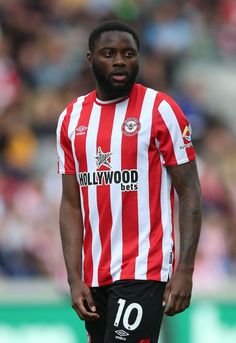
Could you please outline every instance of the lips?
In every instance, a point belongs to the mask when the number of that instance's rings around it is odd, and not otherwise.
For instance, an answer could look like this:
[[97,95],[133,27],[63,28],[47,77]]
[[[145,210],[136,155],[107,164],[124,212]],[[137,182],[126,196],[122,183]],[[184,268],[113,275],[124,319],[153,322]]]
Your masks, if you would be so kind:
[[118,82],[122,82],[126,80],[128,76],[128,74],[124,72],[116,72],[118,71],[114,72],[111,74],[111,78],[115,81]]
[[126,75],[112,75],[113,80],[120,82],[124,81],[126,79]]

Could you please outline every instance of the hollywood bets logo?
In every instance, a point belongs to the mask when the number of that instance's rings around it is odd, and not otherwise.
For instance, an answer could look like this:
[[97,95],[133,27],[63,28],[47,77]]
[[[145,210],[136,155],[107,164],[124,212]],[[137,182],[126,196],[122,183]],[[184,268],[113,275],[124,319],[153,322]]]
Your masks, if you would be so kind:
[[[139,179],[138,171],[135,169],[113,170],[110,162],[110,158],[112,154],[111,152],[103,152],[102,148],[98,147],[97,153],[95,157],[96,161],[96,171],[90,172],[79,172],[79,182],[81,187],[91,186],[92,185],[99,186],[106,185],[119,184],[122,192],[129,191],[138,191],[138,177]],[[106,170],[101,170],[99,169],[106,166]]]

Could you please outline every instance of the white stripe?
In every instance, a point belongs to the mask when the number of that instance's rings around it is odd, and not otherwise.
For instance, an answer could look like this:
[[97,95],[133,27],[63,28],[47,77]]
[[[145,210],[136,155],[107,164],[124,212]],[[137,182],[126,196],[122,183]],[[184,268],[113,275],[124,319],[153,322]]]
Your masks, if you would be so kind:
[[[121,188],[120,184],[112,183],[110,187],[110,195],[112,218],[111,243],[111,262],[110,269],[113,281],[120,279],[120,275],[122,262],[122,215],[121,217],[122,209],[122,197]],[[116,107],[113,125],[111,139],[111,150],[112,154],[110,159],[112,168],[114,170],[121,170],[121,152],[122,132],[121,128],[124,120],[128,104],[128,100],[123,102],[116,105]]]
[[138,236],[139,242],[138,255],[136,259],[135,276],[136,279],[147,279],[147,266],[148,256],[150,245],[149,237],[150,235],[150,211],[148,193],[149,195],[149,158],[148,153],[152,121],[152,113],[157,92],[151,89],[147,89],[143,102],[140,117],[141,129],[138,136],[138,148],[137,168],[139,172],[138,189],[138,214],[139,212],[138,221],[139,232]]
[[[85,96],[81,96],[78,100],[74,105],[73,110],[71,114],[71,119],[69,124],[68,131],[69,135],[71,138],[72,151],[75,163],[77,181],[79,182],[78,176],[79,170],[79,165],[78,161],[76,157],[75,148],[75,129],[78,123],[81,114],[82,106]],[[81,187],[79,187],[80,191],[80,195],[81,207],[83,222],[84,224],[84,215],[85,217],[84,210],[83,198],[82,194]],[[84,256],[84,252],[82,248],[82,264],[83,266]],[[81,274],[82,279],[84,278],[83,267],[82,269],[82,276]]]
[[74,145],[75,137],[75,130],[79,120],[81,114],[82,106],[85,96],[81,96],[83,97],[78,98],[77,102],[74,104],[73,109],[71,115],[70,122],[68,128],[68,135],[71,141],[72,150],[73,156],[75,163],[76,173],[78,183],[79,181],[78,176],[79,168],[78,159],[77,161],[75,150],[75,143]]
[[71,141],[72,149],[74,160],[76,160],[75,156],[74,141],[75,133],[75,129],[79,120],[81,114],[82,106],[85,97],[83,96],[82,96],[77,99],[77,101],[73,104],[73,108],[70,116],[70,120],[68,128],[68,136]]
[[[90,212],[89,213],[89,218],[91,226],[92,232],[92,249],[93,271],[93,275],[92,286],[98,286],[98,267],[101,254],[101,242],[99,232],[99,216],[97,204],[97,190],[96,185],[90,185],[88,188],[88,199]],[[94,103],[91,114],[87,132],[86,147],[87,164],[88,172],[94,172],[96,169],[96,161],[95,156],[97,155],[96,146],[98,129],[100,118],[101,111],[101,107]]]
[[[85,232],[85,228],[84,230],[85,224],[84,226],[85,221],[85,217],[84,204],[82,191],[81,187],[79,187],[80,193],[80,198],[81,208],[83,224],[83,238],[84,240]],[[85,256],[84,251],[84,245],[82,245],[82,260],[81,277],[83,281],[84,279],[84,260]]]
[[161,275],[161,281],[168,281],[169,273],[171,265],[169,263],[170,253],[172,250],[173,243],[172,236],[172,222],[171,203],[170,198],[171,184],[171,180],[170,176],[167,172],[166,167],[162,165],[161,186],[161,216],[163,231],[162,249],[163,257],[162,267],[160,275]]
[[184,163],[189,161],[188,156],[185,150],[180,148],[181,147],[185,144],[182,136],[182,132],[175,114],[169,103],[165,100],[163,100],[160,104],[158,109],[170,133],[170,134],[172,141],[175,155],[177,163],[178,164]]
[[62,124],[67,112],[66,108],[61,114],[59,117],[56,131],[57,141],[57,145],[58,163],[58,171],[60,174],[64,174],[65,172],[65,156],[64,151],[61,145],[61,141],[60,139]]

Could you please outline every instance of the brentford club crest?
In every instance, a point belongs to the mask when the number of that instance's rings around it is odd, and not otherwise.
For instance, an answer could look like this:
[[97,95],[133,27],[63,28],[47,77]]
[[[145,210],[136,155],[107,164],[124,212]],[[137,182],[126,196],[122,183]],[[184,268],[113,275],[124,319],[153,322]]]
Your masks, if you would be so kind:
[[132,117],[125,120],[122,125],[122,131],[125,135],[130,136],[137,135],[141,128],[141,124],[140,122],[137,118],[133,117]]

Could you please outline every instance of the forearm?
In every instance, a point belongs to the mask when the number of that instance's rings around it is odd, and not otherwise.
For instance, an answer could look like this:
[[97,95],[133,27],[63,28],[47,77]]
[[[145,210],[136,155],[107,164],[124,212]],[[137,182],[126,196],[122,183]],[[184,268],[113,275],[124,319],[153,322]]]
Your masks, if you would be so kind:
[[[179,199],[179,218],[180,240],[180,252],[179,261],[174,274],[171,279],[167,284],[164,296],[164,303],[168,305],[165,311],[166,314],[172,316],[185,310],[190,304],[192,289],[192,273],[193,275],[195,257],[199,239],[201,226],[201,211],[200,188],[199,182],[196,173],[195,165],[193,163],[183,168],[172,169],[171,172],[176,186]],[[189,178],[185,181],[181,182],[183,176],[188,176],[181,172],[187,169],[190,173]]]
[[194,262],[200,234],[202,217],[201,212],[200,189],[195,189],[195,190],[179,197],[179,218],[180,240],[180,252],[179,259],[178,268],[182,267],[190,270],[194,268]]
[[60,210],[60,231],[63,251],[65,263],[67,271],[68,280],[69,284],[76,280],[80,279],[81,277],[82,243],[83,235],[82,216],[80,208],[74,207],[67,201],[62,199]]
[[[83,230],[82,217],[80,205],[79,203],[73,206],[71,202],[66,200],[62,196],[62,200],[60,210],[60,228],[62,244],[64,256],[70,288],[72,306],[81,319],[86,320],[95,320],[99,318],[99,315],[96,311],[96,307],[89,288],[81,279],[82,248]],[[87,304],[88,308],[84,305]]]
[[177,193],[179,201],[179,222],[180,244],[180,249],[179,262],[177,268],[186,270],[191,272],[193,270],[195,257],[200,234],[201,226],[201,192],[197,169],[195,160],[178,166],[169,167],[168,170],[171,176],[173,184]]

